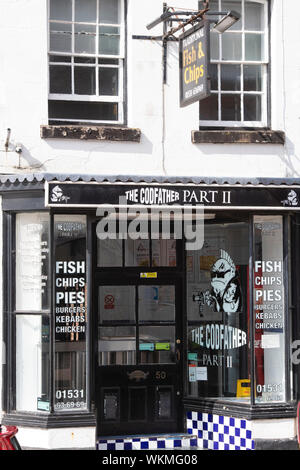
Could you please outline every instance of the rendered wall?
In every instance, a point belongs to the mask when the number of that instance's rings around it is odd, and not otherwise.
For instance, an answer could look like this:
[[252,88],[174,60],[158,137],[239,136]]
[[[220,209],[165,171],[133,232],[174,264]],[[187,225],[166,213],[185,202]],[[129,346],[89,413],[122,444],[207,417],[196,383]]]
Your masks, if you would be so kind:
[[[272,129],[286,131],[286,145],[258,144],[191,144],[191,130],[198,130],[198,104],[193,104],[184,109],[179,107],[178,43],[168,43],[167,74],[167,84],[163,86],[162,73],[162,50],[160,42],[132,39],[132,35],[156,35],[162,32],[161,24],[148,32],[146,25],[162,13],[163,1],[128,0],[128,45],[127,58],[128,126],[141,128],[142,134],[141,142],[101,142],[40,138],[40,125],[47,124],[47,99],[48,81],[47,58],[47,9],[46,0],[0,0],[0,62],[2,73],[0,77],[0,172],[71,172],[77,173],[183,175],[224,176],[268,176],[273,177],[298,176],[300,168],[298,155],[300,146],[299,123],[299,109],[300,49],[293,46],[300,41],[298,23],[300,5],[297,0],[271,0],[271,113]],[[11,128],[11,152],[4,153],[4,145],[7,128]],[[185,8],[197,9],[198,0],[185,1]],[[22,143],[23,151],[20,158],[13,150],[16,143]],[[172,6],[182,6],[181,0],[174,0]]]

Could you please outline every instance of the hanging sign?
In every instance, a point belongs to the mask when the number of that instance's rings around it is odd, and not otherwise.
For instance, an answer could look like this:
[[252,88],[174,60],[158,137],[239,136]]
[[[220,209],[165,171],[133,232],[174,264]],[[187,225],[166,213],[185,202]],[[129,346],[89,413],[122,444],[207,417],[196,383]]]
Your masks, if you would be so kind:
[[203,99],[210,95],[210,78],[209,74],[210,54],[210,34],[209,21],[205,20],[198,24],[187,32],[180,36],[179,41],[179,56],[180,78],[180,106],[183,107]]

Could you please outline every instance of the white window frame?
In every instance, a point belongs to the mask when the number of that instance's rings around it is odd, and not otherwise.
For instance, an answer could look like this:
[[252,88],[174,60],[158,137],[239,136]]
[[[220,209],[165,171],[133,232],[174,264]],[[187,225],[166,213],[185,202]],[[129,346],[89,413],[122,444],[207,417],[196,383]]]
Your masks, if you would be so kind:
[[[222,60],[222,46],[221,35],[217,32],[211,32],[211,34],[217,34],[219,43],[219,60],[211,59],[211,64],[216,64],[218,68],[218,91],[211,91],[211,95],[218,94],[218,120],[201,120],[201,100],[200,103],[200,119],[199,123],[201,128],[206,127],[268,127],[268,76],[269,54],[269,36],[268,13],[268,0],[241,0],[242,4],[242,14],[240,20],[241,27],[237,30],[228,29],[230,33],[242,35],[242,59],[237,61],[235,60]],[[221,90],[221,65],[262,65],[262,87],[261,91],[244,91],[244,86],[243,67],[241,67],[241,87],[240,91],[229,91]],[[245,32],[245,1],[262,4],[264,7],[264,27],[263,31],[256,31],[248,30]],[[235,94],[240,96],[241,104],[241,121],[235,121],[221,120],[221,97],[226,94],[233,95]],[[264,35],[263,47],[264,55],[262,61],[255,61],[245,60],[245,33],[257,34]],[[261,95],[261,121],[247,121],[243,120],[244,114],[244,95]],[[221,0],[217,0],[220,8],[218,11],[222,11],[220,4]]]
[[[120,4],[120,20],[119,24],[99,23],[99,1],[97,1],[97,15],[96,22],[92,23],[84,22],[75,22],[75,0],[72,0],[72,21],[54,20],[50,19],[50,0],[48,0],[48,99],[52,101],[73,101],[113,103],[118,104],[118,120],[93,120],[60,118],[49,118],[49,122],[53,121],[68,122],[82,122],[98,124],[104,123],[107,124],[124,124],[124,73],[125,51],[125,27],[124,0],[119,0]],[[72,52],[57,52],[50,50],[50,23],[58,23],[71,25],[72,37]],[[71,82],[72,92],[68,94],[64,94],[50,93],[50,65],[63,65],[71,67]],[[96,74],[96,91],[95,95],[86,95],[74,93],[74,67],[90,67],[95,68]],[[82,25],[95,26],[96,30],[96,34],[95,38],[96,44],[96,54],[80,53],[75,53],[75,25]],[[111,27],[118,27],[120,31],[120,49],[118,55],[99,54],[99,39],[98,32],[100,26]],[[99,95],[99,68],[118,68],[119,72],[118,77],[118,95]],[[54,56],[71,57],[71,62],[50,62],[50,56]],[[79,63],[75,63],[75,57],[94,58],[96,64]],[[99,64],[99,59],[114,59],[118,60],[118,65]]]

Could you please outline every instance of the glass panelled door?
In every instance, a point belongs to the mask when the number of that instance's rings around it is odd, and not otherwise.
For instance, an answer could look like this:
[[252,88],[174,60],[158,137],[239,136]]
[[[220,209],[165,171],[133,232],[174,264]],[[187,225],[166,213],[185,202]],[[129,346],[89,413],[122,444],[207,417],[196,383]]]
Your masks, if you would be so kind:
[[136,282],[132,279],[126,283],[109,283],[105,275],[105,282],[101,280],[96,287],[98,300],[98,330],[97,334],[98,344],[96,397],[98,404],[98,435],[106,435],[172,432],[179,431],[179,410],[181,395],[181,336],[179,314],[180,284],[176,281],[157,282],[147,279]]

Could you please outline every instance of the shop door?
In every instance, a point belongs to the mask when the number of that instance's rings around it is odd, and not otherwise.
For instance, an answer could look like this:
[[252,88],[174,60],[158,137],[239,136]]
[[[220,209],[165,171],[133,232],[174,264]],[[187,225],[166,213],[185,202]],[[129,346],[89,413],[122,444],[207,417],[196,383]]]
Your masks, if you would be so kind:
[[98,435],[148,434],[180,431],[182,383],[182,338],[180,313],[180,283],[174,280],[158,283],[148,279],[114,284],[105,279],[96,285],[98,302],[98,338],[96,393],[98,420]]

